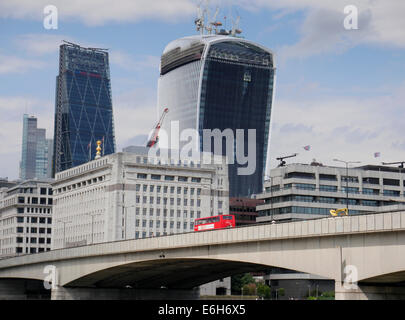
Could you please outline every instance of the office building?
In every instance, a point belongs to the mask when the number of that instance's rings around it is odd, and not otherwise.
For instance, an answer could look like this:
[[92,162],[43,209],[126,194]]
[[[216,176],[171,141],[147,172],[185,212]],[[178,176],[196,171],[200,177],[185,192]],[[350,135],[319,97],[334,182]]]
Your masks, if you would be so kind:
[[55,119],[54,126],[54,145],[53,176],[59,172],[88,162],[95,153],[97,140],[103,141],[103,153],[107,155],[115,152],[115,141],[110,77],[108,53],[105,49],[85,48],[75,44],[66,42],[60,46],[59,69],[59,74],[56,79]]
[[[265,47],[247,40],[231,36],[217,35],[197,35],[183,38],[173,41],[166,46],[161,57],[160,74],[158,85],[158,107],[161,114],[166,107],[170,109],[161,128],[169,134],[169,141],[176,138],[171,130],[177,122],[180,134],[186,129],[193,129],[198,132],[199,138],[195,146],[196,149],[229,156],[229,181],[231,197],[245,197],[262,191],[262,181],[268,158],[269,130],[274,91],[275,63],[272,52]],[[238,169],[246,167],[246,163],[239,161],[229,152],[229,147],[236,156],[238,150],[253,157],[254,169],[247,174],[242,174]],[[215,128],[220,131],[219,140],[222,144],[225,135],[228,148],[224,145],[215,151],[213,142],[209,148],[210,137],[203,139],[205,129],[214,132]],[[249,129],[254,130],[256,136],[249,139]],[[255,154],[250,154],[248,146],[257,148]],[[244,134],[238,137],[237,129]]]
[[12,187],[18,184],[18,182],[16,181],[10,181],[9,182],[8,177],[0,177],[0,190],[4,189],[7,190],[7,189]]
[[257,199],[253,198],[230,198],[229,201],[230,209],[229,213],[235,216],[235,220],[236,226],[240,226],[252,224],[256,224],[256,219],[258,215],[256,208],[259,205],[264,204],[264,200]]
[[10,257],[11,256],[49,251],[51,247],[52,208],[53,202],[52,189],[50,184],[50,180],[28,180],[17,185],[7,189],[3,188],[0,194],[0,258]]
[[293,164],[276,168],[270,171],[270,177],[264,184],[264,192],[256,196],[266,202],[256,207],[259,215],[257,222],[284,221],[315,218],[327,216],[331,216],[330,210],[343,209],[348,205],[349,214],[373,213],[395,208],[405,201],[404,190],[405,173],[403,169],[384,166],[368,165],[353,168],[349,168],[325,166],[313,163],[317,165]]
[[111,241],[141,238],[193,231],[195,218],[229,213],[229,191],[227,166],[223,157],[216,157],[218,163],[206,164],[204,160],[200,162],[184,161],[177,163],[166,157],[149,157],[143,154],[115,153],[73,168],[57,173],[53,184],[54,200],[53,249]]
[[48,163],[52,156],[52,150],[49,150],[49,141],[46,137],[46,129],[37,128],[37,118],[34,116],[30,116],[24,113],[23,122],[22,149],[20,167],[20,179],[25,180],[37,178],[38,179],[46,179],[48,176]]

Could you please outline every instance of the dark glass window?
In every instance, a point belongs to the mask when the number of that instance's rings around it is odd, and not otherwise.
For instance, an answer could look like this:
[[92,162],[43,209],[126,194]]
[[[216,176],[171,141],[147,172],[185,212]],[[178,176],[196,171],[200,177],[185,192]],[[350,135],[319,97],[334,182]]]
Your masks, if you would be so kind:
[[400,185],[400,181],[396,179],[383,179],[383,184],[386,185],[394,186],[398,186]]
[[[203,137],[203,129],[219,129],[222,133],[226,129],[231,129],[234,137],[236,137],[236,129],[242,129],[244,133],[243,139],[239,139],[240,144],[238,146],[247,156],[248,152],[248,129],[256,129],[256,145],[261,147],[256,149],[255,170],[253,174],[243,175],[238,174],[238,168],[247,165],[231,164],[228,169],[229,175],[230,196],[244,196],[262,192],[262,180],[266,160],[272,98],[274,73],[272,57],[270,53],[250,44],[239,42],[223,41],[211,45],[208,58],[205,63],[201,87],[199,125],[200,136]],[[211,138],[211,150],[204,149],[204,151],[214,152],[214,138]],[[226,155],[226,144],[222,143],[221,155]],[[226,141],[224,136],[222,142]]]

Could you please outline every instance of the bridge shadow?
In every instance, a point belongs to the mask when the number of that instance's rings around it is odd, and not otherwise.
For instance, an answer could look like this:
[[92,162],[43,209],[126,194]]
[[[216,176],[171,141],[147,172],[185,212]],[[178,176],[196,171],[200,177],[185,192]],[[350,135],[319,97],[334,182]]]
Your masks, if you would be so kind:
[[190,289],[209,282],[237,274],[252,272],[264,272],[269,271],[271,267],[265,265],[235,261],[212,259],[167,259],[162,257],[157,260],[151,260],[126,264],[106,269],[92,273],[65,284],[66,287],[85,287],[118,288],[157,289],[163,288],[172,289]]

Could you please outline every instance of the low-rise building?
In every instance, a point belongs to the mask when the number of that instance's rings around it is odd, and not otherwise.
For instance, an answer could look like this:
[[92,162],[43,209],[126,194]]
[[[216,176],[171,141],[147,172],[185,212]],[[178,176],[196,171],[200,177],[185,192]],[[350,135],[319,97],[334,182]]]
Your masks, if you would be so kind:
[[53,202],[52,188],[49,180],[28,180],[8,189],[2,189],[0,203],[0,257],[3,258],[17,255],[49,251],[51,247],[52,208]]
[[259,205],[264,204],[264,200],[251,198],[243,198],[231,197],[229,200],[230,209],[229,213],[235,216],[235,220],[236,226],[248,225],[256,223],[256,219],[258,215],[256,208]]
[[[265,202],[257,206],[258,215],[257,222],[270,222],[277,223],[297,220],[321,218],[327,216],[331,216],[330,210],[342,209],[348,207],[348,215],[372,213],[391,210],[404,210],[404,189],[405,174],[402,168],[369,165],[353,168],[324,166],[315,162],[310,165],[304,164],[293,164],[276,168],[270,171],[270,175],[264,184],[264,192],[256,196]],[[273,268],[269,274],[265,276],[265,280],[272,288],[273,299],[306,299],[309,295],[317,296],[324,292],[334,291],[334,282],[316,275],[312,275],[289,270]],[[283,291],[283,295],[278,294]]]
[[293,164],[271,170],[269,178],[264,184],[264,192],[256,196],[266,203],[257,206],[258,215],[257,222],[280,221],[315,218],[331,215],[330,210],[340,209],[348,207],[349,214],[375,213],[383,210],[396,203],[400,203],[405,201],[404,191],[405,169],[382,166],[369,165],[353,168],[322,166],[317,163],[317,165]]

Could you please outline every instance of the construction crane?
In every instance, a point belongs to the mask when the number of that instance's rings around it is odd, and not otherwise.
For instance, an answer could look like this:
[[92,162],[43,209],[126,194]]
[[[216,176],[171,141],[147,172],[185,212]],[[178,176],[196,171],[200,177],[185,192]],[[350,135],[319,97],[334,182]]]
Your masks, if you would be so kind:
[[150,148],[154,146],[158,141],[159,140],[159,136],[158,135],[162,124],[165,116],[168,113],[169,109],[167,108],[165,108],[157,124],[151,137],[148,141],[146,147]]
[[399,168],[404,168],[404,165],[405,161],[399,161],[401,162],[396,162],[388,163],[382,162],[383,165],[392,165],[399,164]]
[[280,165],[279,163],[278,167],[282,167],[285,166],[286,162],[283,160],[285,159],[297,156],[299,154],[295,153],[293,154],[288,156],[280,157],[279,157],[275,159],[280,161]]

